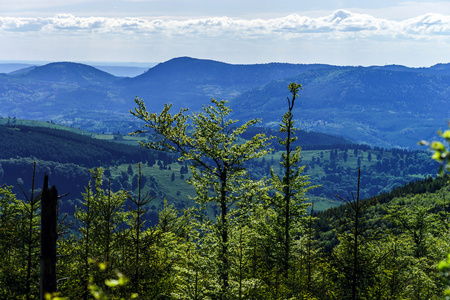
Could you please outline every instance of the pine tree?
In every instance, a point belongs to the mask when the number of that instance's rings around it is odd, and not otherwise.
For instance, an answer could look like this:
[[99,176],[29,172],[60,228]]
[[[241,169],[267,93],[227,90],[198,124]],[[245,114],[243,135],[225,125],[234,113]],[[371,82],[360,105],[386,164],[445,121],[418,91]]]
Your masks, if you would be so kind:
[[298,165],[300,158],[301,147],[296,147],[294,150],[291,145],[298,139],[294,135],[297,128],[294,127],[294,123],[292,111],[294,107],[294,103],[298,96],[298,92],[301,88],[301,84],[291,83],[289,89],[293,98],[287,98],[288,102],[288,110],[283,116],[280,126],[280,132],[286,135],[284,139],[280,138],[279,142],[285,149],[282,155],[281,165],[284,171],[282,179],[271,170],[273,188],[277,191],[275,195],[270,201],[277,215],[278,244],[282,253],[280,257],[281,265],[281,271],[285,279],[289,277],[290,262],[291,258],[292,236],[299,232],[301,218],[306,215],[306,209],[309,204],[304,203],[306,192],[314,187],[310,186],[309,175],[302,175],[305,166],[299,167]]
[[0,289],[0,299],[15,299],[23,298],[24,292],[24,275],[23,275],[25,266],[23,256],[24,250],[22,242],[18,243],[22,238],[21,226],[16,226],[22,222],[23,207],[21,202],[12,191],[12,186],[4,186],[0,186],[0,281],[2,284],[2,289]]
[[[127,213],[124,210],[124,204],[126,197],[123,192],[112,193],[110,180],[106,191],[102,188],[103,182],[103,168],[98,168],[94,170],[90,170],[95,187],[91,188],[90,182],[86,189],[86,193],[82,195],[84,199],[83,206],[86,208],[76,208],[75,216],[82,226],[79,229],[82,236],[80,240],[80,255],[77,263],[81,264],[80,280],[83,282],[83,289],[82,294],[85,300],[88,296],[87,289],[88,283],[88,279],[92,276],[94,280],[101,281],[113,275],[111,272],[120,265],[120,259],[127,259],[116,254],[120,253],[120,244],[117,238],[120,231],[125,229],[124,228]],[[106,263],[109,267],[107,273],[91,268],[89,261],[92,259],[100,263]]]
[[367,210],[374,205],[374,201],[361,201],[360,196],[360,176],[361,172],[358,168],[358,175],[357,190],[356,197],[352,192],[352,198],[343,198],[338,196],[346,205],[345,215],[338,215],[332,209],[328,210],[335,216],[336,222],[333,224],[339,236],[340,244],[333,251],[332,255],[333,267],[329,270],[335,271],[330,276],[335,278],[336,288],[336,294],[338,299],[361,299],[363,295],[367,295],[370,286],[374,284],[374,270],[381,261],[376,261],[376,257],[369,251],[371,242],[375,239],[379,231],[373,228],[381,219],[373,221],[373,223],[369,223],[367,215]]
[[22,202],[24,212],[22,225],[24,231],[22,234],[23,241],[26,248],[27,257],[26,276],[26,284],[25,295],[27,300],[32,297],[31,287],[34,281],[33,277],[37,276],[36,268],[37,266],[37,253],[39,249],[39,219],[38,210],[40,207],[42,192],[35,194],[35,180],[36,162],[33,163],[33,173],[31,193],[30,194],[30,198],[19,183],[19,186],[26,200]]
[[[134,239],[135,256],[134,257],[134,268],[135,272],[133,278],[134,288],[135,292],[140,291],[140,275],[142,250],[141,232],[144,224],[144,220],[142,220],[142,217],[145,212],[145,206],[151,202],[155,197],[150,196],[148,191],[145,195],[142,195],[142,187],[141,182],[142,174],[141,169],[141,165],[139,162],[138,179],[138,195],[134,196],[126,192],[128,198],[131,200],[136,207],[132,210],[133,218],[133,224],[132,231],[135,234]],[[174,176],[173,172],[172,174],[173,178]]]

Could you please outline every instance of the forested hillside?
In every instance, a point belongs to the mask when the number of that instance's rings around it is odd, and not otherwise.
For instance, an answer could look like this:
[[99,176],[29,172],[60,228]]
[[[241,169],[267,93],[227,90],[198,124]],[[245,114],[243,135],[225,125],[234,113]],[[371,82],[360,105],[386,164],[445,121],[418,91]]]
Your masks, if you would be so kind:
[[[115,190],[123,189],[137,191],[137,164],[142,161],[143,189],[148,190],[156,198],[154,210],[162,207],[164,198],[179,208],[194,205],[187,195],[193,195],[193,191],[185,181],[191,174],[189,164],[177,162],[177,157],[166,153],[146,150],[141,147],[128,145],[140,139],[146,142],[150,136],[142,136],[129,141],[127,136],[117,135],[98,135],[84,132],[74,133],[71,128],[59,129],[39,126],[19,125],[22,120],[4,119],[6,126],[0,126],[0,136],[3,142],[0,153],[0,181],[16,187],[16,182],[23,182],[26,187],[30,187],[33,161],[37,161],[37,173],[41,178],[45,172],[50,175],[50,182],[63,190],[71,193],[68,199],[64,199],[61,206],[62,212],[73,211],[73,204],[81,198],[90,168],[103,167]],[[430,159],[426,152],[393,149],[373,148],[363,145],[355,145],[342,138],[319,133],[297,131],[298,139],[293,145],[302,147],[301,164],[305,164],[305,173],[311,175],[311,182],[321,186],[309,192],[309,197],[316,202],[316,209],[326,209],[331,206],[340,205],[334,194],[346,194],[353,190],[355,171],[359,165],[362,169],[362,178],[361,197],[370,197],[415,180],[423,179],[436,173],[437,163]],[[264,158],[245,164],[254,178],[269,177],[271,166],[276,173],[281,171],[280,159],[282,149],[276,142],[281,135],[274,130],[252,127],[240,136],[245,139],[250,139],[253,135],[262,133],[276,138],[271,139],[273,151]]]
[[444,120],[448,117],[449,105],[447,100],[450,96],[450,89],[448,85],[450,74],[432,74],[411,70],[394,71],[383,68],[348,68],[329,68],[309,71],[295,76],[272,82],[264,86],[246,92],[232,99],[231,103],[236,118],[244,120],[259,115],[264,116],[263,124],[267,126],[276,126],[275,121],[284,109],[279,104],[285,93],[285,87],[291,82],[302,82],[301,101],[298,107],[297,121],[300,128],[316,131],[330,133],[348,138],[357,143],[363,142],[384,147],[408,145],[413,148],[417,145],[417,139],[429,139],[435,134],[436,128],[442,128],[445,124],[433,124],[431,116],[437,120]]
[[117,77],[87,65],[66,62],[50,64],[33,68],[16,74],[0,74],[0,117],[12,117],[53,122],[99,133],[129,133],[139,126],[128,112],[136,96],[148,101],[154,112],[161,110],[165,103],[172,103],[175,110],[188,107],[194,112],[199,110],[214,97],[220,100],[228,100],[235,119],[261,118],[263,127],[277,128],[285,101],[284,89],[290,81],[300,82],[304,85],[300,95],[301,100],[298,106],[297,123],[300,129],[341,136],[353,142],[388,148],[396,147],[418,149],[417,140],[431,138],[437,129],[445,126],[446,112],[450,111],[448,100],[450,94],[448,65],[441,64],[427,68],[411,68],[396,66],[361,67],[272,63],[255,65],[233,65],[215,61],[181,57],[156,65],[143,74],[132,78]]
[[155,161],[156,154],[145,150],[139,147],[130,147],[126,145],[118,143],[108,142],[75,133],[69,131],[42,127],[36,127],[19,125],[5,126],[0,126],[0,137],[4,142],[0,156],[1,159],[6,159],[18,157],[35,157],[41,160],[63,163],[73,163],[81,166],[90,168],[108,165],[114,165],[118,163],[129,163]]
[[[38,156],[47,154],[36,144],[54,140],[53,148],[63,147],[65,135],[80,164],[15,157],[1,160],[3,179],[11,172],[22,176],[21,170],[29,168],[31,175],[18,179],[21,189],[17,192],[5,185],[0,188],[0,297],[6,299],[37,298],[39,293],[39,253],[41,188],[42,171],[48,171],[53,179],[68,171],[67,184],[57,186],[60,195],[73,191],[76,178],[85,176],[84,191],[75,202],[72,194],[63,196],[60,201],[60,218],[56,271],[58,295],[70,299],[93,299],[94,295],[102,295],[107,299],[269,299],[439,299],[446,287],[437,268],[438,262],[445,258],[450,245],[447,238],[449,214],[447,178],[426,178],[428,172],[435,174],[438,168],[425,152],[378,148],[348,143],[331,145],[323,134],[318,136],[324,143],[324,149],[301,150],[294,147],[297,140],[291,136],[292,120],[290,111],[283,116],[280,139],[273,141],[275,150],[268,148],[270,139],[259,130],[243,140],[243,134],[255,121],[238,126],[235,121],[224,121],[230,112],[224,101],[216,101],[203,112],[192,116],[191,131],[184,131],[187,120],[182,115],[146,114],[143,102],[137,101],[138,107],[135,114],[166,139],[145,139],[143,149],[58,130],[17,125],[1,126],[2,138],[8,139],[15,132],[37,149]],[[85,145],[86,151],[94,151],[98,163],[110,160],[109,155],[120,155],[113,166],[86,171],[89,160],[79,145]],[[340,196],[336,201],[345,206],[314,214],[321,202],[313,197],[324,198],[332,191]],[[373,188],[386,189],[384,194],[365,200],[368,183]],[[192,205],[182,200],[155,202],[156,198],[175,194],[182,199],[190,198]],[[25,153],[27,143],[17,140],[7,146]],[[390,190],[390,186],[403,185],[395,180],[409,176],[418,180]],[[142,152],[155,159],[155,163],[143,162]],[[187,178],[191,189],[183,189],[178,185]],[[167,175],[168,188],[161,184]],[[284,189],[286,181],[292,190]],[[293,86],[293,99],[297,95]]]

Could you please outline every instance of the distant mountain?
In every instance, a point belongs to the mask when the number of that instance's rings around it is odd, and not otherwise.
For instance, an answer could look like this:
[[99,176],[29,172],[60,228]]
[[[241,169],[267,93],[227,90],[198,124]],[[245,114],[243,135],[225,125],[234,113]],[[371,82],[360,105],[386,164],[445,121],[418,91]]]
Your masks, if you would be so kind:
[[419,73],[436,74],[450,74],[450,63],[445,64],[441,63],[432,66],[428,68],[423,67],[417,68],[410,68],[405,66],[397,65],[375,66],[369,68],[375,69],[379,69],[393,71],[415,72]]
[[95,85],[107,85],[117,80],[118,78],[108,73],[87,65],[69,62],[61,62],[59,63],[52,63],[34,68],[27,72],[21,73],[16,75],[23,80],[32,81],[45,81],[49,82],[80,86]]
[[339,69],[326,68],[307,72],[299,75],[270,83],[263,87],[251,90],[233,99],[231,103],[237,119],[245,119],[251,116],[259,115],[263,117],[263,124],[267,126],[275,126],[280,115],[287,109],[284,100],[288,94],[287,85],[293,81],[303,84],[294,112],[299,127],[304,129],[340,135],[356,142],[385,146],[413,146],[421,139],[428,138],[435,133],[438,128],[445,125],[445,121],[450,117],[450,75],[424,73],[415,71],[391,71],[381,68],[348,67]]
[[204,105],[209,104],[212,97],[229,100],[234,113],[233,117],[244,121],[250,118],[261,118],[264,125],[276,129],[286,108],[285,98],[290,95],[287,86],[292,80],[304,85],[294,112],[298,127],[304,129],[339,135],[355,142],[388,147],[417,147],[417,140],[433,138],[437,129],[445,127],[450,111],[450,64],[440,64],[427,68],[410,68],[396,65],[364,67],[349,67],[314,64],[309,65],[276,63],[249,65],[235,65],[209,60],[180,57],[158,64],[139,76],[128,78],[117,77],[88,65],[65,62],[48,64],[17,74],[0,74],[0,116],[42,120],[48,120],[97,132],[131,132],[139,126],[129,113],[134,106],[133,99],[137,96],[144,99],[151,112],[159,112],[165,103],[172,103],[175,112],[182,106],[196,112]]
[[173,103],[175,109],[182,107],[198,110],[203,105],[208,104],[211,98],[224,99],[229,100],[248,90],[268,83],[272,81],[296,75],[306,71],[331,66],[323,65],[285,64],[277,63],[250,65],[235,65],[209,60],[194,59],[187,57],[179,57],[160,64],[150,69],[145,73],[137,77],[123,80],[120,84],[124,87],[125,95],[132,97],[137,96],[146,99],[154,105],[155,109],[161,109],[166,102]]
[[26,73],[36,68],[38,66],[30,66],[28,67],[23,68],[7,73],[10,75],[14,75],[19,74]]
[[0,73],[9,73],[14,72],[21,69],[29,68],[35,66],[30,64],[14,63],[0,63]]
[[84,120],[80,123],[88,122],[111,121],[118,118],[110,114],[113,112],[117,113],[124,106],[116,103],[121,101],[115,90],[114,84],[121,79],[110,74],[87,65],[67,62],[49,64],[42,66],[36,67],[28,71],[17,74],[0,74],[0,101],[1,105],[0,116],[13,116],[26,119],[51,120],[67,125],[71,125],[78,120]]
[[431,66],[428,70],[434,73],[443,74],[450,74],[450,63],[443,64],[441,63],[442,64],[437,64],[433,66]]

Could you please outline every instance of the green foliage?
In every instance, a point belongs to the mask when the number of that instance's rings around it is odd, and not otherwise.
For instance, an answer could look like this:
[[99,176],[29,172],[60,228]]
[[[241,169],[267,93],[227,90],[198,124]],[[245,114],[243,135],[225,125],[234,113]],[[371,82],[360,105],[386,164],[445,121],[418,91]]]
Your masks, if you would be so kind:
[[[450,172],[450,150],[446,148],[442,142],[438,141],[434,141],[430,143],[429,143],[425,141],[422,141],[418,144],[425,145],[429,145],[430,149],[434,152],[432,156],[432,158],[439,162],[441,164],[439,170],[441,175],[445,172]],[[438,130],[438,135],[443,139],[450,145],[450,129],[443,132],[439,131]],[[450,124],[449,122],[449,126],[450,128]]]
[[[114,291],[120,290],[120,289],[125,287],[129,283],[129,279],[120,272],[116,271],[115,274],[117,278],[107,279],[104,280],[104,285],[97,285],[94,281],[93,277],[90,277],[89,282],[89,290],[91,295],[97,300],[112,300],[116,299],[125,300],[125,297],[120,297],[114,296]],[[90,263],[94,265],[101,272],[107,271],[108,265],[105,263],[101,263],[91,260]],[[134,299],[138,298],[138,293],[134,293],[127,299]],[[101,287],[106,285],[106,288]],[[108,292],[105,290],[111,290]]]
[[22,226],[24,207],[22,204],[11,191],[13,187],[3,186],[0,189],[0,211],[1,215],[0,222],[0,251],[1,266],[0,269],[0,287],[1,285],[0,294],[1,298],[17,298],[24,294],[24,289],[25,280],[24,271],[25,265],[23,259],[25,250],[23,246],[23,241],[17,240],[20,236],[21,240],[25,237],[22,231]]
[[[425,299],[437,299],[449,283],[441,282],[436,267],[450,246],[448,233],[450,216],[446,188],[442,188],[445,178],[427,179],[406,185],[380,197],[378,202],[361,200],[359,183],[356,198],[333,211],[335,216],[325,213],[306,213],[306,192],[313,193],[304,169],[325,170],[320,180],[327,183],[344,173],[360,159],[362,167],[361,182],[371,180],[371,171],[377,169],[393,173],[417,163],[425,169],[430,166],[422,161],[423,153],[364,148],[339,148],[302,151],[297,147],[292,109],[300,86],[293,83],[290,87],[289,111],[284,115],[280,125],[279,143],[285,150],[275,153],[267,149],[268,138],[260,133],[245,139],[241,138],[258,120],[252,120],[241,126],[227,118],[231,111],[224,101],[215,100],[201,112],[188,115],[186,109],[172,116],[168,105],[161,114],[149,114],[142,100],[136,99],[137,108],[133,114],[145,122],[145,127],[156,139],[143,143],[144,147],[179,153],[181,162],[173,162],[174,156],[156,155],[157,163],[139,164],[130,161],[105,171],[100,168],[89,171],[91,178],[75,211],[76,229],[62,234],[58,241],[58,293],[46,297],[53,299],[131,299],[138,297],[144,299]],[[9,185],[0,187],[0,299],[38,298],[38,250],[40,194],[32,183],[30,192],[21,181],[24,200],[19,200]],[[181,171],[195,189],[196,206],[182,209],[186,203],[165,201],[163,205],[153,202],[152,191],[164,198],[163,180],[168,181],[174,193],[182,190],[184,199],[189,196],[179,187],[181,180],[172,175]],[[21,174],[2,161],[1,171]],[[149,210],[155,214],[155,224],[147,224]],[[64,169],[60,166],[44,165],[44,169],[52,171]],[[317,223],[337,224],[334,232]],[[448,267],[444,261],[440,266],[445,277]],[[280,168],[266,168],[280,160]],[[387,180],[381,184],[388,188],[393,183]],[[343,155],[352,149],[354,155],[348,154],[346,162]],[[337,185],[331,185],[330,190],[340,191]],[[271,181],[263,179],[271,171]],[[336,170],[345,163],[346,169]],[[24,162],[15,166],[30,166]],[[40,168],[34,169],[40,177]],[[262,156],[272,153],[272,158]],[[105,176],[110,178],[105,186]]]
[[[226,256],[223,251],[221,207],[213,202],[200,202],[217,212],[217,219],[207,217],[201,206],[180,211],[166,202],[161,208],[156,226],[142,226],[146,218],[144,212],[151,203],[144,203],[147,197],[134,193],[113,192],[109,184],[104,188],[103,169],[91,170],[92,179],[86,188],[81,206],[75,209],[79,230],[75,235],[65,234],[58,239],[58,293],[49,297],[55,299],[132,299],[136,293],[143,299],[163,298],[168,299],[277,299],[291,297],[302,299],[344,299],[349,295],[354,248],[355,234],[351,225],[339,235],[339,244],[330,250],[331,255],[321,250],[315,236],[313,224],[326,218],[323,214],[301,215],[292,224],[289,264],[289,276],[285,278],[282,271],[284,247],[280,247],[280,218],[275,205],[271,207],[265,181],[240,181],[244,184],[253,183],[253,189],[235,189],[233,195],[238,201],[227,209],[227,231]],[[361,212],[359,222],[370,225],[365,227],[366,236],[360,226],[357,271],[363,275],[356,281],[361,299],[433,299],[439,296],[444,287],[435,268],[449,247],[448,236],[449,204],[445,197],[447,190],[441,188],[446,178],[424,180],[392,192],[389,199],[381,197],[377,205],[360,202],[366,208]],[[35,191],[32,197],[27,193],[24,201],[17,199],[11,187],[3,186],[0,190],[0,242],[2,267],[0,267],[1,298],[23,298],[26,294],[29,226],[39,219],[38,215],[29,223],[30,199],[38,199],[39,194]],[[30,298],[37,297],[38,291],[37,281],[38,261],[32,254]],[[223,257],[227,258],[228,286],[223,293]],[[371,225],[388,211],[389,215],[376,229]],[[209,197],[220,200],[211,187]],[[332,234],[322,232],[324,239],[334,239]],[[141,177],[141,172],[132,164],[133,173]],[[378,239],[367,238],[381,229]],[[33,244],[31,253],[38,253],[37,244]],[[38,236],[38,227],[32,227],[34,237]],[[130,213],[124,212],[127,206],[134,208]],[[417,197],[411,194],[423,191]],[[351,207],[342,207],[352,213]],[[122,170],[127,173],[128,163]],[[126,195],[131,202],[126,204]],[[91,259],[101,263],[91,263]],[[170,181],[171,170],[167,176]]]
[[[145,122],[144,130],[138,130],[134,134],[151,131],[155,136],[156,142],[140,143],[147,148],[181,153],[180,161],[191,161],[192,178],[188,182],[195,187],[197,195],[194,200],[200,205],[216,205],[220,212],[212,232],[218,237],[217,246],[213,251],[217,253],[217,270],[221,283],[220,293],[222,298],[229,293],[229,279],[230,265],[229,256],[230,230],[233,219],[247,212],[265,191],[262,181],[253,181],[242,164],[252,159],[261,157],[268,153],[267,144],[268,138],[261,134],[257,134],[249,140],[240,142],[239,137],[249,127],[256,124],[259,120],[251,120],[238,127],[234,127],[237,121],[226,119],[231,111],[226,105],[226,101],[211,100],[212,104],[204,107],[204,112],[194,113],[190,116],[186,115],[186,109],[181,109],[179,113],[172,116],[170,112],[171,105],[166,105],[160,114],[148,112],[143,101],[136,98],[135,101],[137,106],[132,114]],[[189,125],[192,131],[191,136],[186,132]],[[245,209],[243,211],[235,208]]]
[[[0,152],[6,159],[0,159],[0,177],[3,182],[13,186],[22,179],[31,177],[33,161],[37,161],[36,173],[39,179],[45,172],[50,175],[51,184],[57,185],[60,191],[70,191],[70,196],[63,198],[60,204],[60,211],[73,216],[76,200],[84,190],[85,180],[89,173],[88,168],[82,165],[96,166],[103,165],[106,175],[111,178],[111,185],[113,190],[126,189],[137,191],[137,161],[143,161],[143,178],[151,178],[155,180],[143,184],[143,188],[151,189],[151,193],[155,198],[155,206],[162,205],[165,198],[179,207],[194,205],[194,201],[186,196],[195,194],[194,188],[186,183],[184,179],[191,176],[187,165],[180,165],[176,160],[176,156],[164,152],[148,151],[135,147],[120,145],[103,140],[97,141],[90,148],[93,139],[88,136],[66,135],[70,140],[70,150],[62,153],[53,151],[54,148],[65,149],[65,137],[68,130],[35,129],[29,125],[23,130],[12,130],[21,126],[16,125],[5,129],[9,134],[3,137],[4,145]],[[302,155],[300,165],[305,165],[304,174],[310,175],[311,185],[323,185],[308,192],[308,197],[316,203],[316,210],[323,210],[340,204],[335,200],[335,194],[348,194],[352,190],[357,158],[351,155],[345,161],[345,155],[357,147],[359,156],[367,157],[370,153],[375,157],[370,161],[361,159],[362,177],[365,184],[361,189],[361,198],[367,198],[383,192],[388,192],[394,188],[414,180],[419,180],[434,174],[438,164],[432,160],[426,152],[414,152],[398,149],[371,148],[364,145],[351,145],[338,139],[298,130],[295,135],[300,138],[292,143],[293,149],[302,144]],[[283,152],[281,143],[274,143],[275,150],[268,159],[259,159],[247,161],[244,166],[254,179],[271,176],[270,171],[272,165],[280,177],[278,162]],[[251,126],[239,136],[247,141],[255,134],[266,133],[281,138],[286,138],[279,132]],[[39,139],[50,139],[56,147],[45,147],[39,143]],[[184,176],[176,176],[174,182],[170,181],[172,171],[180,172]],[[156,211],[149,211],[153,224],[157,222]],[[133,167],[133,175],[128,174],[128,165]],[[145,142],[150,136],[139,136]],[[17,158],[17,155],[34,157],[32,158]],[[329,160],[330,153],[334,153],[334,160]],[[136,139],[139,137],[123,137]]]
[[292,82],[288,87],[293,97],[288,99],[288,110],[283,116],[280,125],[280,133],[285,133],[285,138],[278,141],[285,149],[282,154],[280,163],[284,171],[282,179],[271,168],[271,181],[275,194],[269,201],[277,215],[277,221],[275,230],[277,231],[277,238],[276,248],[281,250],[278,260],[282,263],[279,267],[285,278],[289,278],[291,255],[292,241],[298,238],[301,227],[301,222],[306,213],[306,209],[308,205],[304,203],[307,191],[315,187],[310,186],[309,176],[301,174],[304,170],[305,166],[301,167],[299,166],[301,147],[296,147],[294,151],[291,146],[298,138],[294,136],[296,129],[294,123],[292,111],[294,106],[295,101],[298,96],[297,92],[301,89],[301,85]]
[[445,299],[450,299],[450,278],[449,280],[450,272],[450,254],[448,254],[447,259],[442,261],[438,264],[438,268],[443,278],[444,283],[446,287],[445,292],[444,290]]

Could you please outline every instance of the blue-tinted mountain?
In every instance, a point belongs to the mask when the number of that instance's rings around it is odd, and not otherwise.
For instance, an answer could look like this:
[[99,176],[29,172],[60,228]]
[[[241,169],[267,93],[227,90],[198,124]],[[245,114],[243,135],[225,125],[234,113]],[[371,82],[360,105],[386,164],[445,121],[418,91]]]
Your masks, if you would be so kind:
[[277,127],[286,108],[286,97],[290,95],[287,86],[293,81],[304,85],[294,112],[299,128],[338,135],[356,142],[386,147],[416,147],[418,140],[433,138],[437,129],[445,129],[450,110],[450,64],[440,64],[427,68],[410,68],[396,65],[364,67],[351,67],[316,64],[311,65],[276,63],[249,65],[235,65],[215,61],[181,57],[158,64],[143,74],[132,78],[119,78],[87,65],[72,63],[53,63],[16,74],[0,74],[0,116],[52,121],[93,131],[118,132],[131,132],[139,127],[129,113],[134,106],[133,99],[137,96],[144,99],[150,112],[159,112],[165,103],[172,103],[176,112],[181,106],[197,112],[213,98],[229,100],[235,118],[244,121],[250,118],[261,118],[264,126]]
[[416,68],[412,68],[400,65],[375,66],[369,68],[375,69],[379,69],[391,71],[415,72],[421,73],[434,74],[450,74],[450,63],[439,63],[428,68],[422,67]]
[[30,67],[26,67],[18,69],[8,73],[10,75],[15,75],[19,74],[26,73],[36,68],[38,66],[28,66]]
[[81,86],[110,84],[118,80],[116,77],[108,73],[84,64],[68,62],[59,62],[57,63],[52,63],[34,68],[27,72],[20,73],[18,76],[23,80],[36,81],[43,81],[56,83],[69,84]]
[[29,68],[34,66],[30,64],[18,63],[0,63],[0,73],[10,73],[15,72],[19,70]]
[[429,70],[431,72],[438,74],[450,74],[450,63],[444,63],[446,64],[441,63],[430,67]]
[[290,64],[276,63],[249,65],[235,65],[209,60],[196,59],[187,57],[179,57],[157,65],[141,75],[133,78],[123,80],[121,83],[124,88],[126,96],[131,97],[137,96],[146,99],[158,108],[162,108],[164,103],[169,102],[173,103],[174,108],[187,107],[194,110],[200,109],[202,105],[208,104],[211,98],[224,99],[229,100],[252,88],[258,87],[272,81],[296,75],[306,71],[332,66],[316,64],[307,65],[303,64]]
[[116,66],[95,66],[95,68],[113,75],[119,77],[134,77],[142,74],[146,72],[149,68],[140,67],[136,67]]
[[236,118],[243,119],[256,115],[262,116],[264,125],[275,125],[286,108],[285,101],[288,83],[293,82],[303,83],[303,88],[299,93],[300,97],[297,101],[294,113],[300,127],[305,129],[341,135],[354,141],[385,146],[413,146],[421,139],[430,138],[440,126],[444,126],[450,111],[450,74],[433,74],[414,71],[391,71],[379,68],[348,67],[339,69],[326,68],[306,72],[300,75],[272,82],[263,87],[251,90],[233,99],[231,104],[234,109]]
[[114,116],[110,115],[111,111],[117,111],[121,109],[121,100],[115,91],[114,85],[120,78],[87,65],[67,62],[53,63],[33,68],[27,71],[16,74],[0,74],[0,102],[2,106],[1,116],[13,116],[30,119],[45,120],[52,120],[69,125],[77,118],[89,119],[95,122],[102,120],[102,113],[113,120]]

